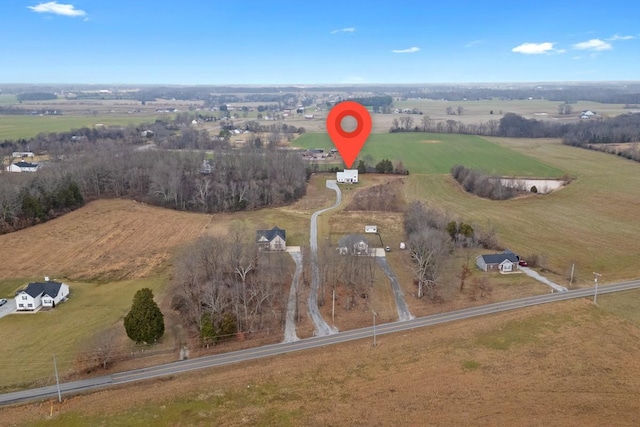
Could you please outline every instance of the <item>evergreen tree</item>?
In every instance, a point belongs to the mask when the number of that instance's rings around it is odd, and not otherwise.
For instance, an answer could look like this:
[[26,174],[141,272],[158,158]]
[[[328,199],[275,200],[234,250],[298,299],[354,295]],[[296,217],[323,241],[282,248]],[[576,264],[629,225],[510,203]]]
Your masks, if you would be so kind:
[[153,294],[150,288],[143,288],[136,292],[134,296],[131,308],[124,320],[125,329],[128,337],[137,343],[155,343],[164,333],[164,324],[163,315],[159,308],[153,299]]

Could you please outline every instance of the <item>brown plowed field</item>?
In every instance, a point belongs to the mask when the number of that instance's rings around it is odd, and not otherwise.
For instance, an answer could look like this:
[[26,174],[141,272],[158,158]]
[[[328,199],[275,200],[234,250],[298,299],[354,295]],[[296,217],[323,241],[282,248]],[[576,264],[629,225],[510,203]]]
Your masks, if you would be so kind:
[[197,238],[211,219],[210,215],[187,213],[154,207],[128,200],[96,200],[83,208],[46,223],[17,232],[0,236],[0,248],[3,248],[0,266],[0,280],[28,277],[48,276],[78,280],[115,280],[148,276],[169,259],[172,249]]

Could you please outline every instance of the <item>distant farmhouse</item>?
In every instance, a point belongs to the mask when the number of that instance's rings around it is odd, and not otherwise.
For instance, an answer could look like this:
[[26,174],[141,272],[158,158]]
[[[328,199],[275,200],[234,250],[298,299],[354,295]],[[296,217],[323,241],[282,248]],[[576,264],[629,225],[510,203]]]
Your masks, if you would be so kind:
[[21,161],[11,164],[5,169],[9,172],[37,172],[38,168],[39,168],[39,164]]
[[54,308],[58,304],[69,296],[69,285],[55,281],[50,281],[48,277],[45,277],[45,281],[41,282],[29,283],[27,287],[19,292],[15,297],[16,305],[18,311],[34,311],[41,307]]
[[358,170],[356,169],[346,169],[342,172],[337,172],[336,177],[337,182],[340,183],[347,183],[349,184],[354,183],[358,183]]
[[31,158],[35,157],[35,154],[32,152],[13,152],[12,155],[13,158],[23,158],[28,157],[26,158]]
[[585,110],[581,112],[580,117],[582,119],[589,119],[596,115],[596,113],[591,111],[592,110]]
[[507,250],[499,254],[489,254],[481,255],[476,258],[476,264],[479,269],[486,272],[499,272],[504,273],[517,271],[519,259],[515,253]]
[[375,249],[371,247],[370,243],[364,236],[357,234],[351,234],[342,238],[338,243],[338,252],[342,255],[348,254],[362,256],[373,256],[375,253]]
[[256,235],[256,242],[258,245],[259,250],[272,251],[286,251],[286,231],[275,226],[272,230],[257,230]]

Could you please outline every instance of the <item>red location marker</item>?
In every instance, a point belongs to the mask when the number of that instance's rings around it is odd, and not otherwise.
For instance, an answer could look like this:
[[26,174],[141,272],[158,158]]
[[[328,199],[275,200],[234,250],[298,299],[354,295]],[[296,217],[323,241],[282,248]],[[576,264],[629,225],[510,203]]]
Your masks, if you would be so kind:
[[[350,168],[364,145],[372,129],[372,122],[370,114],[365,107],[358,103],[353,101],[346,101],[338,104],[331,109],[327,117],[326,125],[329,136],[339,152],[347,168]],[[356,128],[351,132],[345,131],[342,127],[342,120],[346,117],[353,117],[356,122]]]

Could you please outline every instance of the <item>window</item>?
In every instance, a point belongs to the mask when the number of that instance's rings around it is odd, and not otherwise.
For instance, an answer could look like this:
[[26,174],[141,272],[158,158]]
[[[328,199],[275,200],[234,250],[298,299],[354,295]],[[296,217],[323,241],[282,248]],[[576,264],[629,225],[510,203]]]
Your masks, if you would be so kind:
[[27,300],[27,296],[26,295],[22,295],[22,300]]
[[29,303],[28,306],[30,308],[34,307],[33,306],[33,304]]
[[24,304],[19,304],[20,309],[21,308],[24,308]]

